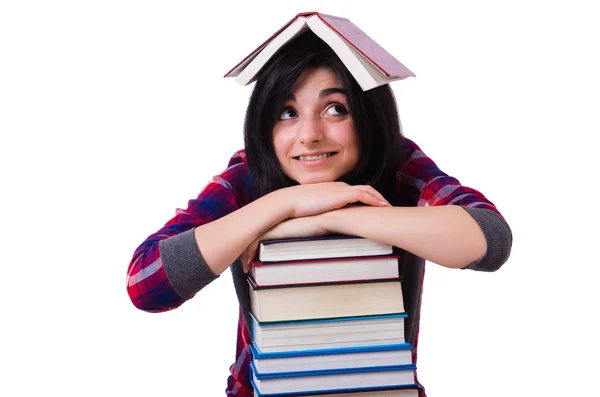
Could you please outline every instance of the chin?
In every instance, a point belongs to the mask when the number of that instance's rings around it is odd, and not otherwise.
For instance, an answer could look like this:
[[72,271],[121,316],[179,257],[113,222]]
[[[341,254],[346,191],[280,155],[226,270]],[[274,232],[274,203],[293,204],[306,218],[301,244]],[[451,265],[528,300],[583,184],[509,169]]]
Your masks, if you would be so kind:
[[339,179],[339,178],[333,175],[325,175],[321,174],[323,175],[310,175],[300,176],[296,178],[291,178],[295,180],[300,184],[311,184],[318,183],[333,182]]

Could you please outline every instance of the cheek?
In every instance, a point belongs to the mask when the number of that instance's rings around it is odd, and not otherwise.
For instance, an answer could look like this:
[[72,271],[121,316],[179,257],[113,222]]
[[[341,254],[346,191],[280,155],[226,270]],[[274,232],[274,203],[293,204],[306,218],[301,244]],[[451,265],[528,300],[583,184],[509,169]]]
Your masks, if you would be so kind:
[[336,141],[343,147],[345,152],[349,155],[358,157],[360,153],[358,136],[357,135],[352,127],[345,127],[339,129],[334,132]]
[[276,155],[280,161],[288,156],[293,145],[293,138],[291,133],[284,128],[275,128],[273,131],[273,143]]
[[358,137],[356,133],[352,129],[352,132],[346,135],[346,139],[344,142],[345,151],[347,156],[348,164],[349,168],[354,168],[358,164],[360,157],[360,145]]

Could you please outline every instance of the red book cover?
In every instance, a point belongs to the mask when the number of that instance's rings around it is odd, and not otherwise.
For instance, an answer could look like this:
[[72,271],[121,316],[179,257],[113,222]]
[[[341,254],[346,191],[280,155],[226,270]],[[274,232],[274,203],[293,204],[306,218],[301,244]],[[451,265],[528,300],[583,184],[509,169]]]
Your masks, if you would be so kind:
[[[402,279],[399,261],[400,255],[382,255],[384,256],[350,257],[274,262],[265,263],[258,260],[253,261],[250,275],[256,285],[262,287],[306,286],[313,285],[323,285],[393,280]],[[261,272],[269,270],[266,274]],[[281,268],[284,272],[278,272]],[[262,280],[259,284],[258,280]]]
[[320,262],[331,262],[349,260],[366,260],[373,259],[390,258],[394,258],[398,259],[401,257],[398,255],[380,255],[378,256],[373,256],[351,257],[340,257],[332,258],[318,259],[295,260],[291,261],[269,262],[262,262],[259,260],[254,260],[251,262],[253,266],[257,267],[262,266],[274,266],[283,265],[302,264]]
[[366,58],[370,61],[389,77],[405,77],[414,76],[416,75],[407,68],[393,56],[388,52],[348,19],[320,13],[314,13],[321,19]]
[[224,77],[229,77],[231,73],[246,61],[257,53],[275,37],[279,34],[295,20],[298,18],[304,18],[317,17],[320,19],[348,43],[384,73],[389,77],[413,77],[416,75],[412,72],[393,56],[378,44],[348,19],[344,18],[316,12],[305,12],[298,14],[285,24],[270,37],[230,70]]
[[317,14],[317,12],[307,12],[305,13],[300,13],[290,20],[271,36],[247,56],[234,66],[231,70],[226,73],[224,77],[228,77],[231,73],[249,58],[259,51],[275,37],[280,33],[295,20],[299,17],[306,17],[312,15]]
[[254,290],[278,289],[285,288],[300,288],[305,287],[328,286],[332,286],[352,284],[361,284],[384,283],[395,283],[402,282],[402,277],[391,278],[387,279],[379,279],[357,280],[350,280],[330,282],[299,284],[266,285],[261,285],[256,282],[252,275],[248,275],[247,280],[251,288]]

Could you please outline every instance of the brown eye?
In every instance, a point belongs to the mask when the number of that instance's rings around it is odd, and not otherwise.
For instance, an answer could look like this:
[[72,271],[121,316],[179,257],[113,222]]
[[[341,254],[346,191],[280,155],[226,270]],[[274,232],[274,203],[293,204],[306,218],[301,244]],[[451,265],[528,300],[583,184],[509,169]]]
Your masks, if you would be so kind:
[[348,114],[346,107],[340,104],[334,104],[327,108],[326,110],[326,114],[333,116],[346,115]]
[[282,120],[289,120],[297,117],[297,114],[293,109],[289,108],[285,108],[280,115],[279,119]]

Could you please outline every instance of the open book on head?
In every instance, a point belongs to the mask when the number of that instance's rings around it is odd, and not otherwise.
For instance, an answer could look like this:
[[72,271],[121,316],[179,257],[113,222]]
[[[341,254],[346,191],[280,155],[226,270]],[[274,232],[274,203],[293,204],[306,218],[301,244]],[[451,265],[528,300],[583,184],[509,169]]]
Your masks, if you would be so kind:
[[398,80],[416,75],[361,30],[348,19],[315,12],[305,12],[297,15],[227,73],[224,77],[236,77],[236,81],[243,85],[247,85],[256,80],[257,75],[261,69],[276,52],[288,42],[302,34],[310,31],[330,46],[354,77],[364,91]]

